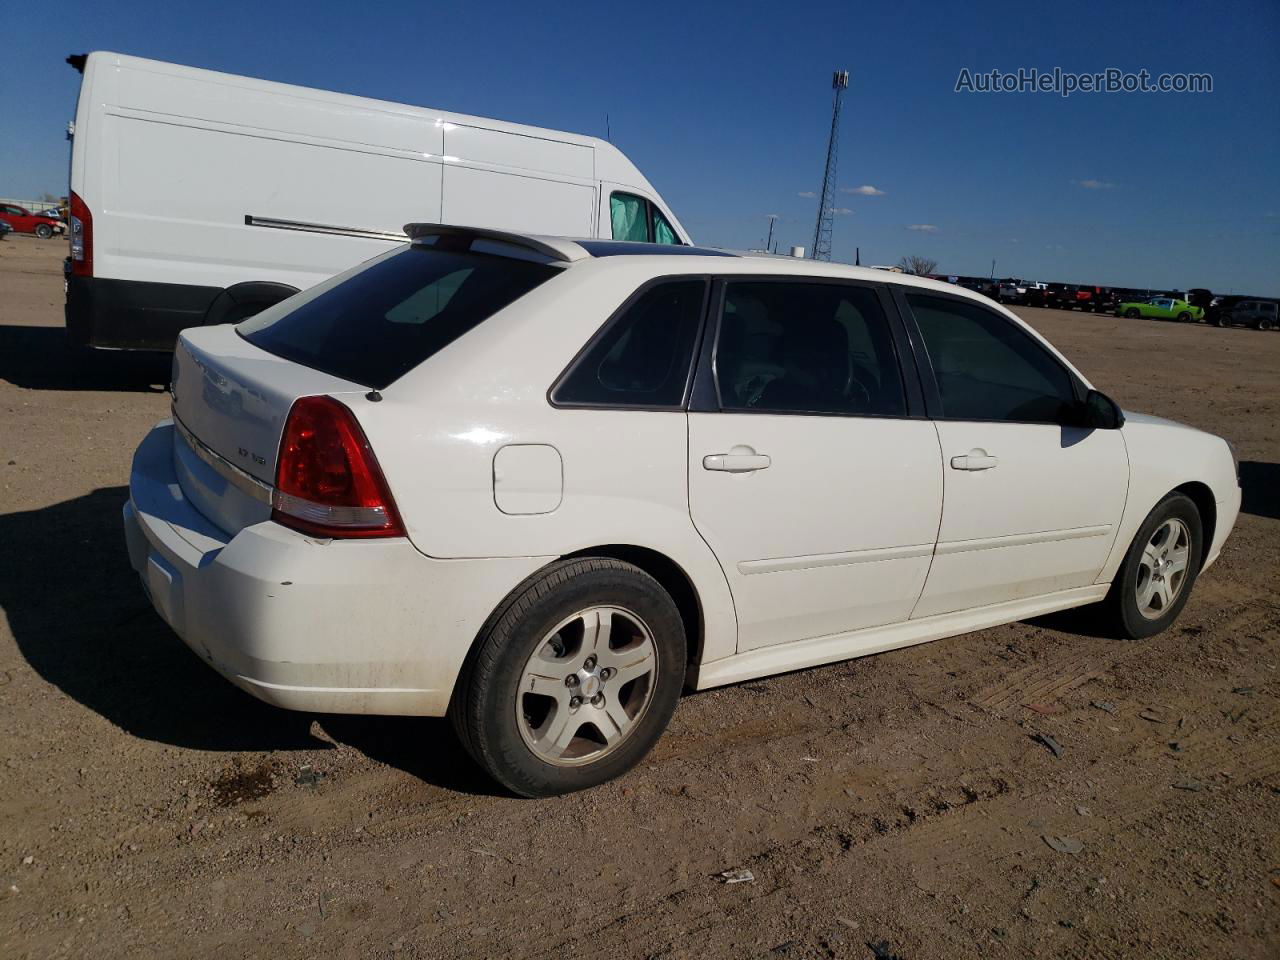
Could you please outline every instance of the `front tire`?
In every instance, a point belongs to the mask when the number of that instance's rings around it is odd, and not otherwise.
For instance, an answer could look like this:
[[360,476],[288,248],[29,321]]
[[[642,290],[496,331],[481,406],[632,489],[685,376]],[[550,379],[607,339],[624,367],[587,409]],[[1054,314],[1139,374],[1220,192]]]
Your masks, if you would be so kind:
[[1182,493],[1171,493],[1152,510],[1134,538],[1104,604],[1109,625],[1122,636],[1133,639],[1150,637],[1167,629],[1177,618],[1187,601],[1199,572],[1203,554],[1202,522],[1196,505]]
[[53,235],[53,229],[47,224],[42,223],[36,225],[34,231],[37,237],[44,240],[50,239]]
[[1129,308],[1125,311],[1124,315],[1126,318],[1135,319],[1140,316],[1140,311],[1135,308]]
[[686,639],[682,620],[674,601],[654,579],[636,566],[607,558],[584,558],[555,562],[518,587],[487,623],[455,689],[449,714],[464,746],[481,767],[512,792],[532,798],[562,794],[598,785],[631,769],[649,752],[667,725],[679,699],[686,665]]

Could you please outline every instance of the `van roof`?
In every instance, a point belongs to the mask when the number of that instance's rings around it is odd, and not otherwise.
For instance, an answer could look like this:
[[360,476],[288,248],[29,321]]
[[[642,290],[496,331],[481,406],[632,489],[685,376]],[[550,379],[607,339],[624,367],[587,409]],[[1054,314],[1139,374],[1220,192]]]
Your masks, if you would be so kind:
[[455,124],[591,147],[596,151],[596,177],[642,188],[657,195],[657,191],[625,154],[610,142],[598,137],[496,119],[456,113],[429,107],[382,100],[318,88],[308,87],[137,57],[110,51],[94,51],[88,54],[75,55],[65,58],[69,64],[87,77],[92,73],[85,68],[89,62],[106,62],[111,65],[158,75],[200,79],[225,86],[265,90],[295,99],[344,105],[348,107],[414,117],[440,124]]

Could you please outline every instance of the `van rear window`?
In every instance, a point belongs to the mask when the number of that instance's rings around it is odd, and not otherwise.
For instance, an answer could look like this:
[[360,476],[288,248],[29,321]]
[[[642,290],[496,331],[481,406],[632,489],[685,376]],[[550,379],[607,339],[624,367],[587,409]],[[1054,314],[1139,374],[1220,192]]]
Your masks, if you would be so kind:
[[242,322],[237,330],[248,342],[277,356],[365,386],[381,389],[556,274],[559,268],[532,261],[463,250],[449,251],[418,243],[366,269],[286,313],[275,309]]

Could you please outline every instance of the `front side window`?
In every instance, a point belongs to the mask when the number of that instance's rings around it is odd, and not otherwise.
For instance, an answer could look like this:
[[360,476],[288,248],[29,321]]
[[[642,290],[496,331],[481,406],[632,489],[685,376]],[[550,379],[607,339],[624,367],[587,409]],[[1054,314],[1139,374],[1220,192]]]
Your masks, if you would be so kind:
[[630,193],[614,192],[610,197],[611,237],[616,240],[674,245],[682,244],[671,224],[654,204],[642,197]]
[[610,198],[610,207],[612,234],[612,239],[638,242],[649,242],[647,203],[644,199],[634,195],[614,192]]
[[552,392],[552,401],[558,405],[657,408],[678,407],[683,404],[704,304],[707,281],[694,279],[661,282],[642,292],[573,365]]
[[674,245],[680,242],[672,226],[657,208],[653,206],[652,210],[654,235],[653,242],[660,244]]
[[904,416],[906,411],[901,375],[888,324],[874,288],[829,283],[744,281],[727,283],[714,358],[721,410],[873,416]]
[[961,420],[1068,423],[1076,400],[1072,378],[1064,366],[1016,324],[982,306],[925,294],[907,293],[906,297],[919,328],[934,371],[942,403],[943,418]]

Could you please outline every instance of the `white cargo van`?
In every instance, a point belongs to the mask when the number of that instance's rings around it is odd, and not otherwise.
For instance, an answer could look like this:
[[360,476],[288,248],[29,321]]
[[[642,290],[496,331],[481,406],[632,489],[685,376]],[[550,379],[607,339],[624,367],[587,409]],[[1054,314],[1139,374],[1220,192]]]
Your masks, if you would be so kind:
[[616,147],[596,138],[203,70],[105,52],[67,58],[83,75],[72,135],[67,324],[73,343],[97,347],[170,349],[183,327],[237,321],[407,240],[401,227],[407,222],[437,222],[531,233],[674,244],[690,243],[685,231],[647,180]]

